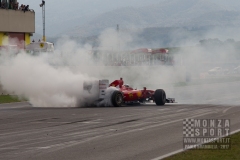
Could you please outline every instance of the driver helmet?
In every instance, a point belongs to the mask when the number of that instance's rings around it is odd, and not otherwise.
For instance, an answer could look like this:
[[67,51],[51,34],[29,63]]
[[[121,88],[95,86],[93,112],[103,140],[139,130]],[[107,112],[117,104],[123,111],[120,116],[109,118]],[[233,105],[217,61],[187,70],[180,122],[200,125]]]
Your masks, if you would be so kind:
[[129,85],[127,84],[124,85],[126,86],[124,87],[129,88]]

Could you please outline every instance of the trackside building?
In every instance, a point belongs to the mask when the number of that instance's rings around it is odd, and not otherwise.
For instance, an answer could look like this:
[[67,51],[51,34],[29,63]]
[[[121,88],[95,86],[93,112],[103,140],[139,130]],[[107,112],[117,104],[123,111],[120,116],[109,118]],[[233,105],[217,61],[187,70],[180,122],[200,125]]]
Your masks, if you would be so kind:
[[26,45],[30,44],[30,38],[35,31],[35,12],[33,11],[27,11],[25,12],[21,10],[5,9],[0,9],[0,47],[2,47],[10,45],[16,45],[21,49],[25,49]]

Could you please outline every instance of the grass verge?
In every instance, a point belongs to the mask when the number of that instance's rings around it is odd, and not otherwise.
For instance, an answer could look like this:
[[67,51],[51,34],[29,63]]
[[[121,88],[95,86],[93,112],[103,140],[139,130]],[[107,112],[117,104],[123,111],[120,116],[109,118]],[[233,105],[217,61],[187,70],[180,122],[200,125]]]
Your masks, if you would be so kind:
[[20,99],[16,96],[10,95],[0,95],[0,104],[5,103],[19,102],[26,101],[26,99]]
[[240,160],[240,132],[237,133],[230,136],[231,140],[231,148],[227,150],[200,150],[194,149],[183,152],[180,153],[166,158],[163,160]]

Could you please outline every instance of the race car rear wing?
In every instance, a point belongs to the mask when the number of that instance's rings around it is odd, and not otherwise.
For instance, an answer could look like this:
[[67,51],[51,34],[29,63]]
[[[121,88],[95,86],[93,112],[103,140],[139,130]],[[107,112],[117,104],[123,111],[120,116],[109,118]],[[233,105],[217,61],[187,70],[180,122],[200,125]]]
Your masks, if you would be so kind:
[[104,99],[104,98],[106,94],[106,89],[108,88],[109,84],[109,80],[99,80],[99,99]]

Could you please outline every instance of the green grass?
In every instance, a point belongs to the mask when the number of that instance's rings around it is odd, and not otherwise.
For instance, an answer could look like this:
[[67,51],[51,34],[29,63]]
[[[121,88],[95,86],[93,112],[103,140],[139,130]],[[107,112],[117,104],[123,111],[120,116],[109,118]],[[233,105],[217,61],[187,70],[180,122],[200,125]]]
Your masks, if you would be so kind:
[[20,99],[16,96],[8,95],[0,95],[0,104],[5,103],[19,102],[26,101],[26,99]]
[[165,160],[240,160],[240,132],[230,136],[231,138],[231,149],[225,150],[190,150],[171,156],[164,159]]

